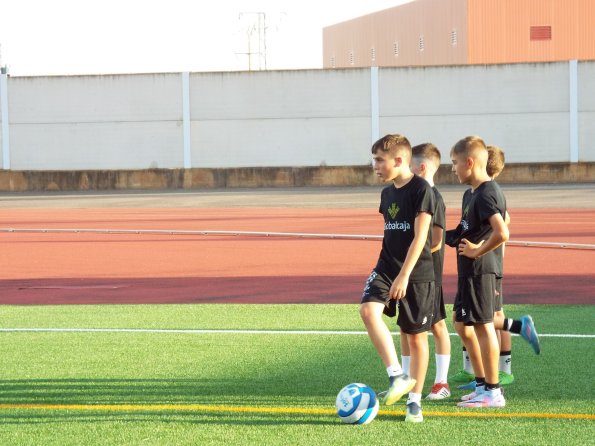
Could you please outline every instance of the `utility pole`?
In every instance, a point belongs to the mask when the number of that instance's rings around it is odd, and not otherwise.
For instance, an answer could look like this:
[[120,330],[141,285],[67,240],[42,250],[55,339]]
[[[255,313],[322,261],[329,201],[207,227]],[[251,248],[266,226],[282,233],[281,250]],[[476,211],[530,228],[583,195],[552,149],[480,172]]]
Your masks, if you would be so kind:
[[1,48],[2,50],[2,45],[0,42],[0,74],[8,74],[8,70],[7,66],[2,64],[2,53]]
[[236,53],[248,56],[248,70],[252,72],[252,60],[254,55],[256,58],[256,65],[258,70],[267,70],[266,51],[266,14],[263,12],[241,12],[238,18],[240,22],[249,20],[248,24],[245,29],[247,42],[247,52],[243,53]]

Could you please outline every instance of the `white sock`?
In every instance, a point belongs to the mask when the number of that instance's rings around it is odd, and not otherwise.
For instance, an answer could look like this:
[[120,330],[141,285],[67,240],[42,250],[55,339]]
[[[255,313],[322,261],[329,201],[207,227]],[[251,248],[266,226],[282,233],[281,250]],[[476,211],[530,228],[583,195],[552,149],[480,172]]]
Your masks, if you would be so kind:
[[463,353],[463,358],[464,370],[469,373],[473,374],[474,373],[473,369],[468,352],[466,351],[468,350],[464,350]]
[[410,356],[401,356],[403,372],[404,373],[408,375],[410,375]]
[[450,359],[450,355],[445,355],[435,354],[436,366],[436,372],[435,383],[447,383],[447,378],[449,367]]
[[406,404],[408,404],[412,402],[414,402],[421,406],[421,401],[422,395],[423,394],[419,393],[410,392]]
[[403,371],[400,365],[397,363],[398,364],[394,364],[386,368],[387,373],[389,377],[391,377],[399,375],[403,373]]
[[508,355],[500,355],[499,358],[499,370],[508,374],[511,374],[511,354],[506,354]]

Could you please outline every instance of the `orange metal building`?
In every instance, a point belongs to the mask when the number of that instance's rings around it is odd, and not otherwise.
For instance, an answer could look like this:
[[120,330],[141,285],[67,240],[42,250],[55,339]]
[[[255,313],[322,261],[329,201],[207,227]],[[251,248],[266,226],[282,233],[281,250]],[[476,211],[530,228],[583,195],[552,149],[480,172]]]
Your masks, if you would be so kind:
[[595,0],[415,0],[406,4],[323,28],[323,68],[450,65],[540,62],[571,60],[595,60]]

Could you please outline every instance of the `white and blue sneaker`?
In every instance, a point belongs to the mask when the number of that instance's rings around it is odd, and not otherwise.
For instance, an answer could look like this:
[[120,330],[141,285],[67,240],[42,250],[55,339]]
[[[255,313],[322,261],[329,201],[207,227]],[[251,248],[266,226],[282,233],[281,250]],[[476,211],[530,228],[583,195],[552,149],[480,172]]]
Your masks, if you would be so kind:
[[539,338],[537,333],[532,319],[530,315],[523,315],[520,319],[522,325],[520,334],[522,338],[526,340],[531,346],[536,354],[540,354],[540,345]]

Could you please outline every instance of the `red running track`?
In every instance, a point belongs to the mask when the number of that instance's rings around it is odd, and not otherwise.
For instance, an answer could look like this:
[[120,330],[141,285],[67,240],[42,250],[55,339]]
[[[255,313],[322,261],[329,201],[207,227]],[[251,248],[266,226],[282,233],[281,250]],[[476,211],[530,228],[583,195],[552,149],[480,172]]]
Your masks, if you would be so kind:
[[[358,303],[364,283],[378,256],[381,242],[375,241],[229,236],[189,236],[185,235],[12,233],[1,232],[0,237],[0,304],[126,304],[149,303]],[[183,230],[213,230],[360,234],[378,235],[382,233],[382,216],[369,209],[232,208],[228,209],[8,209],[0,213],[0,228],[27,228],[160,229]],[[506,251],[504,289],[506,303],[595,304],[595,251],[509,246]],[[511,240],[595,244],[595,209],[515,209],[512,217]],[[456,287],[455,251],[447,247],[444,282],[446,302],[452,303]],[[454,227],[457,215],[448,213],[448,227]]]

